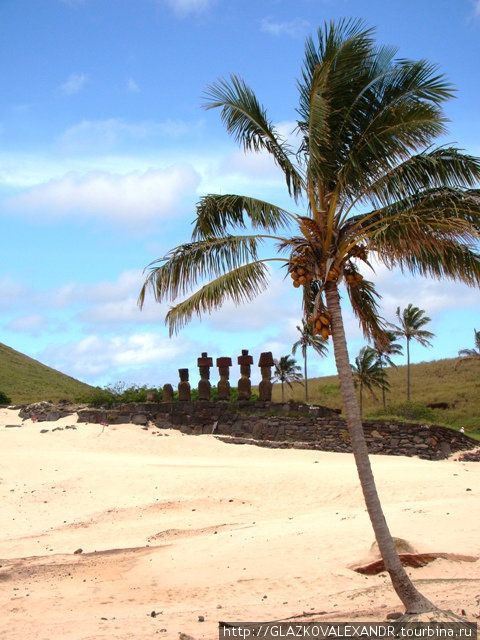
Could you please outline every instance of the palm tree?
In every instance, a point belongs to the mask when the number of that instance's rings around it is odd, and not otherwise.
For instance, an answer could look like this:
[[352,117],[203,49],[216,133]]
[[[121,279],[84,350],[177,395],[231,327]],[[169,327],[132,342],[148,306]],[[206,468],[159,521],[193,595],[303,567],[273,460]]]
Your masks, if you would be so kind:
[[478,331],[474,328],[474,340],[475,348],[471,349],[463,349],[458,352],[458,354],[461,358],[466,359],[480,360],[480,330]]
[[274,372],[273,381],[281,381],[282,402],[284,402],[284,386],[285,382],[292,389],[292,382],[298,382],[302,380],[301,368],[291,356],[287,354],[278,359],[274,359]]
[[359,386],[360,392],[360,415],[363,416],[363,390],[368,389],[375,399],[374,388],[389,389],[390,386],[387,379],[386,374],[378,358],[376,350],[369,346],[365,346],[360,350],[359,354],[355,359],[355,364],[351,365],[355,384]]
[[410,303],[402,312],[397,306],[396,315],[400,323],[398,326],[391,324],[394,330],[396,337],[403,337],[406,339],[407,355],[407,401],[410,401],[410,342],[413,338],[423,346],[432,346],[428,339],[435,335],[427,330],[422,329],[431,319],[423,314],[426,312],[414,306]]
[[314,333],[311,324],[302,319],[302,325],[301,327],[297,325],[296,329],[300,332],[300,336],[299,340],[295,342],[292,348],[292,354],[295,355],[297,348],[301,347],[302,354],[304,362],[304,372],[305,400],[307,404],[309,402],[308,389],[307,364],[307,348],[311,346],[320,357],[325,357],[328,350],[327,344],[327,340],[320,335]]
[[[456,279],[477,287],[480,283],[480,256],[474,243],[480,239],[480,191],[473,189],[480,178],[480,161],[451,147],[433,148],[433,139],[446,131],[442,103],[452,95],[452,88],[429,62],[396,59],[394,48],[376,46],[372,32],[359,21],[342,20],[319,28],[316,40],[308,38],[299,88],[298,131],[302,140],[296,154],[279,134],[255,94],[243,80],[234,75],[210,85],[206,95],[206,109],[219,109],[227,130],[246,151],[266,151],[284,172],[286,185],[295,205],[302,208],[299,214],[255,198],[238,195],[206,195],[200,199],[191,240],[152,263],[138,299],[141,307],[150,288],[158,302],[175,301],[165,318],[173,334],[194,317],[214,311],[229,299],[238,304],[250,300],[268,288],[268,259],[258,253],[265,244],[276,243],[272,260],[282,260],[303,298],[304,319],[325,338],[331,334],[350,439],[365,502],[384,563],[395,590],[410,614],[433,610],[435,606],[415,588],[401,564],[380,503],[368,455],[346,343],[339,293],[344,285],[366,338],[377,345],[385,340],[384,323],[379,316],[375,286],[360,273],[371,253],[389,268],[396,267],[422,275]],[[312,289],[316,291],[313,310],[310,314]]]
[[[385,333],[385,342],[374,347],[380,368],[384,369],[388,366],[396,367],[396,364],[392,361],[391,356],[403,354],[403,350],[400,344],[396,342],[396,333],[388,330]],[[385,387],[382,387],[382,394],[383,408],[386,409],[386,391]]]

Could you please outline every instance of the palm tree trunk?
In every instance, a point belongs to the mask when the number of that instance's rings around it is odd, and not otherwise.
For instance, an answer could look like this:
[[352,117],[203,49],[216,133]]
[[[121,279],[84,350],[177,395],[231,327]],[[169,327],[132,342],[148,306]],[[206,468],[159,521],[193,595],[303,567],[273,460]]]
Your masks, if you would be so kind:
[[331,315],[332,333],[335,359],[337,368],[345,413],[354,457],[367,509],[385,567],[389,574],[394,588],[398,596],[404,605],[407,613],[418,613],[435,610],[435,606],[416,589],[402,566],[386,521],[378,495],[373,474],[371,467],[358,405],[356,398],[353,378],[350,365],[337,286],[335,282],[328,282],[326,289],[327,306]]
[[307,349],[305,345],[303,348],[304,366],[304,370],[305,390],[305,399],[307,405],[309,400],[308,397],[308,388],[307,367]]
[[362,419],[363,415],[363,385],[364,384],[360,383],[360,416]]
[[409,340],[407,337],[407,400],[409,403],[410,399],[410,361],[409,344]]
[[[382,395],[383,405],[384,411],[386,408],[386,395],[385,386],[382,386]],[[383,364],[381,360],[380,361],[380,367],[383,374]]]
[[282,403],[284,403],[284,381],[282,378],[281,383],[281,391],[282,399]]

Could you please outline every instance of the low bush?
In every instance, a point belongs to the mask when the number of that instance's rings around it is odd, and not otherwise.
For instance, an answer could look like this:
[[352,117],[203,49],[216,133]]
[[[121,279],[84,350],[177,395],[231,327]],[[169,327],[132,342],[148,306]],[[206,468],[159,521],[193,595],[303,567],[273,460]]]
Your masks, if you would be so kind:
[[8,396],[2,391],[0,391],[0,405],[10,405],[12,402],[11,398]]
[[435,422],[435,414],[433,410],[423,403],[415,402],[406,402],[393,405],[387,405],[386,409],[377,410],[374,416],[381,417],[395,417],[406,421],[419,422]]
[[86,396],[81,397],[80,400],[93,407],[104,407],[109,408],[117,401],[116,396],[106,389],[104,389],[97,387],[92,393]]

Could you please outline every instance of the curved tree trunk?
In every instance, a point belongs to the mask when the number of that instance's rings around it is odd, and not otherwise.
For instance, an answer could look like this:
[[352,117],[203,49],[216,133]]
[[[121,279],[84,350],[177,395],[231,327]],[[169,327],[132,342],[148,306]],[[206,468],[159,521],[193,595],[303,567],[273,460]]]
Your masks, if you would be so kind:
[[404,605],[407,613],[417,613],[436,610],[435,606],[416,589],[402,566],[386,521],[378,495],[370,462],[354,387],[354,383],[350,365],[337,286],[334,282],[328,282],[326,289],[327,306],[331,315],[332,333],[335,359],[340,382],[341,391],[353,452],[362,489],[367,509],[384,564],[389,574],[394,588],[398,596]]

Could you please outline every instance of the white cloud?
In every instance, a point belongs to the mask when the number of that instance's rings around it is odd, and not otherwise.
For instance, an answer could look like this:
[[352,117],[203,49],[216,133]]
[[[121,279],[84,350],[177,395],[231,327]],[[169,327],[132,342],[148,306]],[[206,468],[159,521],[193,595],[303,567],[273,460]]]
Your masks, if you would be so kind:
[[[272,155],[266,151],[254,152],[246,152],[236,148],[233,152],[225,157],[216,168],[217,175],[222,177],[226,176],[233,177],[238,185],[238,180],[242,178],[246,181],[259,182],[263,184],[276,185],[285,184],[285,180],[283,172],[275,163]],[[296,129],[296,123],[292,121],[285,121],[274,124],[274,126],[281,139],[289,146],[294,153],[298,148],[300,143],[300,138]]]
[[98,217],[124,223],[137,224],[153,218],[169,217],[178,213],[182,200],[186,197],[193,196],[200,180],[198,175],[190,165],[176,165],[162,170],[150,170],[143,173],[135,172],[124,175],[116,175],[105,172],[92,172],[82,175],[71,173],[61,178],[34,187],[3,202],[8,211],[51,217],[56,216],[82,215],[84,217]]
[[49,304],[59,308],[65,307],[79,303],[102,303],[119,302],[135,293],[138,294],[143,278],[141,269],[130,269],[120,273],[115,281],[101,281],[94,284],[88,284],[72,282],[52,290],[49,295]]
[[83,322],[112,326],[119,323],[151,324],[156,322],[160,327],[164,327],[164,321],[166,313],[168,309],[165,305],[160,305],[154,302],[153,298],[149,298],[141,310],[137,304],[138,294],[140,289],[138,288],[135,295],[127,297],[117,301],[103,302],[79,313],[77,318]]
[[216,0],[165,0],[168,5],[176,12],[178,16],[182,17],[187,15],[191,13],[201,13],[208,9]]
[[42,355],[42,361],[48,361],[50,365],[59,370],[84,379],[94,376],[99,376],[111,371],[118,374],[122,369],[139,367],[154,364],[159,366],[177,359],[188,350],[188,344],[183,341],[165,338],[155,333],[146,332],[127,335],[117,335],[113,337],[104,337],[92,334],[78,341],[62,345],[57,343],[47,348]]
[[6,329],[18,333],[25,333],[33,335],[37,335],[46,328],[46,318],[40,314],[28,314],[30,315],[21,316],[13,320],[6,325]]
[[140,89],[136,81],[131,77],[130,77],[128,78],[127,79],[127,89],[129,92],[136,93],[140,92]]
[[296,18],[286,22],[277,22],[269,18],[264,18],[261,22],[261,30],[276,36],[287,35],[291,37],[298,37],[303,36],[306,31],[309,27],[309,22],[300,18]]
[[440,280],[407,274],[402,274],[399,269],[390,270],[372,257],[371,262],[375,270],[375,274],[368,270],[362,269],[363,275],[374,282],[377,290],[382,297],[379,303],[381,315],[389,321],[393,321],[397,306],[404,308],[410,303],[425,310],[427,315],[431,316],[457,308],[472,308],[479,304],[478,290],[470,287],[460,282],[444,279]]
[[73,8],[81,5],[85,3],[85,0],[60,0],[61,3],[71,7]]
[[82,73],[72,73],[67,79],[60,87],[62,92],[67,95],[73,95],[78,93],[82,90],[86,83],[88,79],[86,75]]
[[180,120],[168,119],[162,122],[145,121],[132,123],[120,118],[109,118],[111,119],[93,121],[85,120],[71,127],[62,134],[59,139],[59,145],[62,153],[76,153],[95,149],[96,154],[100,151],[105,152],[122,143],[143,142],[147,141],[151,142],[153,138],[177,138],[202,125],[198,123],[190,125]]
[[8,275],[0,275],[0,308],[11,310],[13,306],[16,307],[20,302],[20,305],[30,304],[31,291],[28,287],[14,279],[14,278]]

